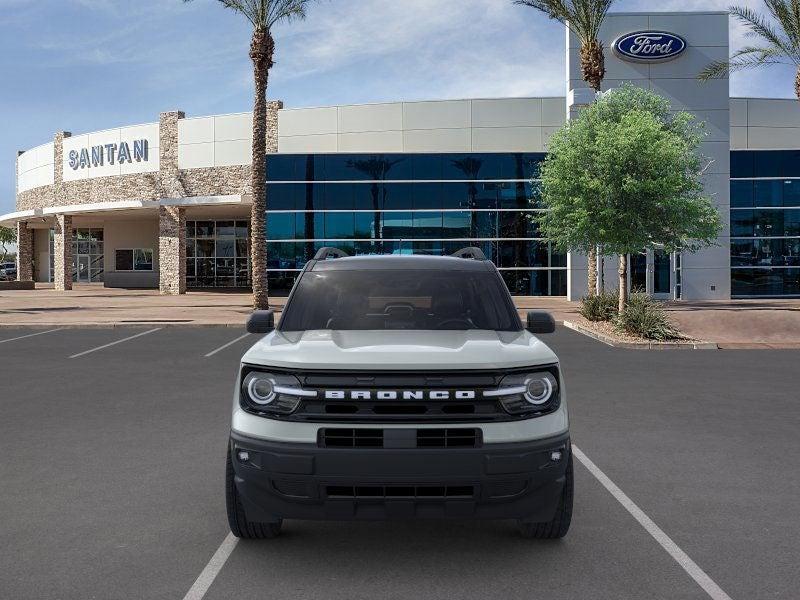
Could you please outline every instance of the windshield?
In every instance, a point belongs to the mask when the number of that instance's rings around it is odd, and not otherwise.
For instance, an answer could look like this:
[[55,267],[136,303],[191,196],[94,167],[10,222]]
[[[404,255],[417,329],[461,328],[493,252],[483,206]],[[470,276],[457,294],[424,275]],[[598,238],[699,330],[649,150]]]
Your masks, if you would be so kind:
[[413,271],[391,270],[338,271],[308,272],[303,274],[285,310],[280,323],[280,331],[298,331],[327,329],[342,330],[469,330],[520,331],[522,327],[507,290],[495,272],[424,270]]

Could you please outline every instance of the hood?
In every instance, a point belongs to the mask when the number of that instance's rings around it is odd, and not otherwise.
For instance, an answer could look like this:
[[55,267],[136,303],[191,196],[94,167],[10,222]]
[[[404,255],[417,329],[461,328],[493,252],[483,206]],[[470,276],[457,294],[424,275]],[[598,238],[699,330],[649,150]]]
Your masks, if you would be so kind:
[[381,370],[428,370],[503,369],[556,363],[558,359],[551,349],[529,332],[499,332],[479,330],[455,331],[403,331],[399,330],[357,331],[313,330],[302,332],[272,332],[264,337],[245,353],[242,361],[250,364],[298,369]]

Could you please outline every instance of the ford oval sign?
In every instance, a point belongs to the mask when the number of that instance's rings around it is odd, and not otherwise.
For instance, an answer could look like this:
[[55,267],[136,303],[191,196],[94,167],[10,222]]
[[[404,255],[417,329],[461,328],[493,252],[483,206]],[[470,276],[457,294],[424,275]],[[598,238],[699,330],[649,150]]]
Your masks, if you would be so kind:
[[626,34],[616,39],[613,44],[613,50],[617,55],[626,60],[640,62],[656,62],[674,59],[685,51],[687,44],[683,38],[675,34],[655,31],[644,31]]

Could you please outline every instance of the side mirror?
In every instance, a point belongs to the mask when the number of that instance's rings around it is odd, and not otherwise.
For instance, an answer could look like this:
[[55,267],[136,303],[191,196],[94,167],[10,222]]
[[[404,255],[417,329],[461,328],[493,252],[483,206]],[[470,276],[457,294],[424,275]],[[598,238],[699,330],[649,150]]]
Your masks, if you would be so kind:
[[257,310],[252,313],[247,322],[246,329],[248,333],[259,334],[266,334],[272,332],[274,329],[274,314],[272,310]]
[[527,314],[527,324],[526,329],[530,332],[536,334],[547,334],[555,332],[555,321],[550,313],[542,311],[529,311]]

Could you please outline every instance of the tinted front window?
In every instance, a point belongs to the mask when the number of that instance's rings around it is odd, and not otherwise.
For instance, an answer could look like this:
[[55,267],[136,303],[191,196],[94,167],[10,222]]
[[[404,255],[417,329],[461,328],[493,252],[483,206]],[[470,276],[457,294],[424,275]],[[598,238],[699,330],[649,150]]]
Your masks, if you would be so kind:
[[521,324],[506,290],[494,272],[424,270],[414,271],[384,270],[342,271],[308,272],[303,275],[284,313],[280,325],[281,331],[328,330],[464,330],[473,329],[503,331],[520,331]]

